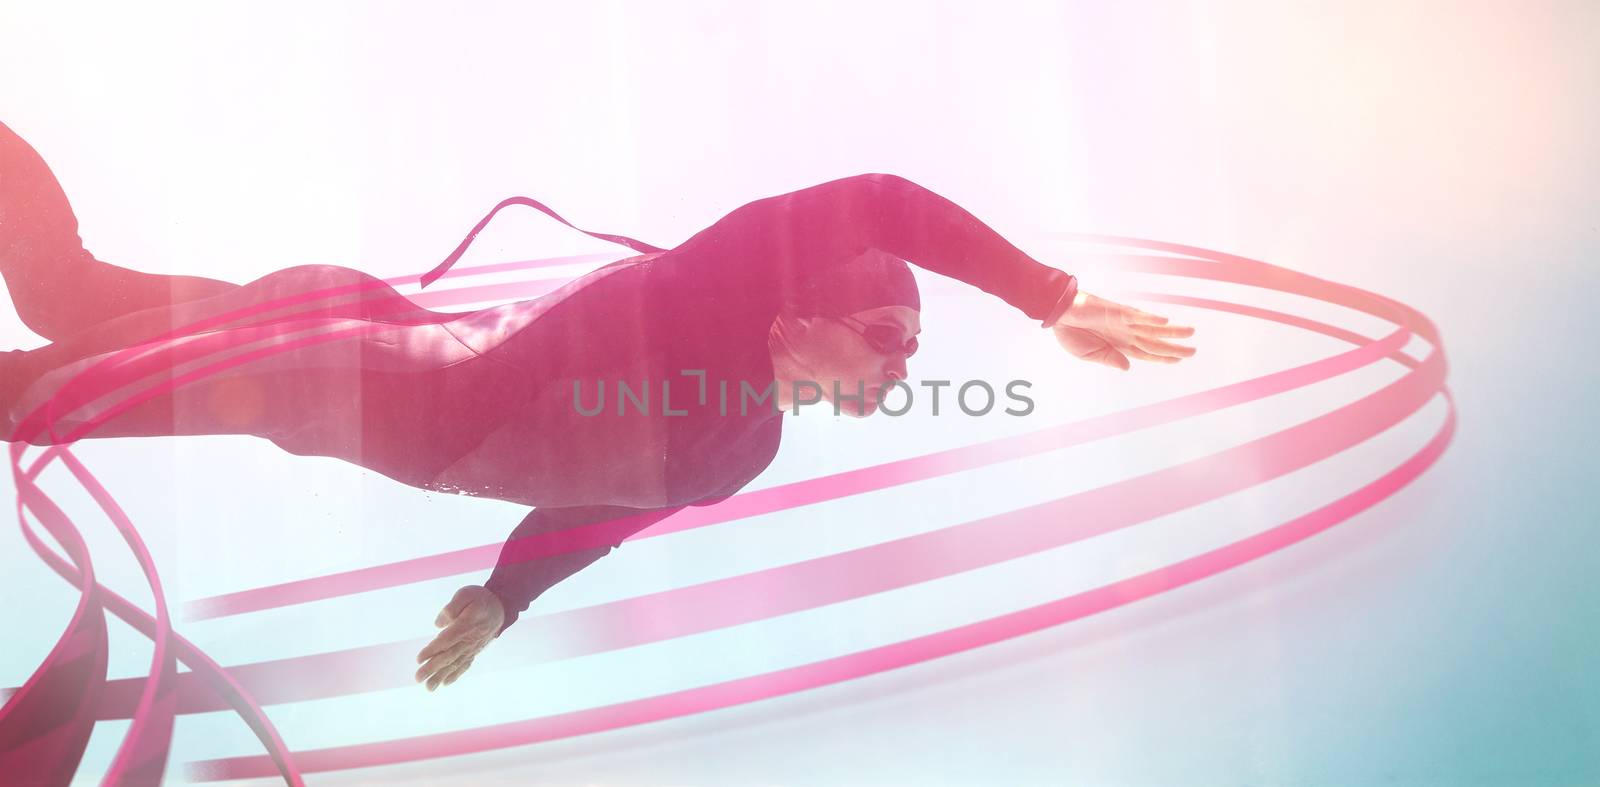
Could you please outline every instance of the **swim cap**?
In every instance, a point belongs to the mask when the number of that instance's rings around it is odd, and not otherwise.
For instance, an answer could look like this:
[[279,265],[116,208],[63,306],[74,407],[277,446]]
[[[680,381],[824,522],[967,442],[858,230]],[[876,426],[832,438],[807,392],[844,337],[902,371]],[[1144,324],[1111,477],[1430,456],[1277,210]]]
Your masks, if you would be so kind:
[[786,309],[796,316],[843,317],[865,310],[902,304],[920,312],[920,295],[912,273],[905,261],[876,249],[868,249],[840,265],[833,266],[823,275],[805,277],[785,298]]

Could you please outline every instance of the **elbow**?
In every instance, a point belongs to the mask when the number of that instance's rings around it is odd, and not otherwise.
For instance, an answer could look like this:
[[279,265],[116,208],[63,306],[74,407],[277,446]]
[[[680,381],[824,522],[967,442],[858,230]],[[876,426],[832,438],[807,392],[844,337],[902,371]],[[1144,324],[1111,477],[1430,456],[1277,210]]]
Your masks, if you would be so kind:
[[872,172],[843,177],[820,184],[805,191],[837,193],[844,192],[875,195],[900,193],[906,190],[922,188],[904,177],[888,173]]
[[883,206],[905,206],[916,204],[916,196],[926,191],[919,186],[900,176],[886,173],[865,173],[837,179],[785,197],[799,198],[816,205],[816,210],[834,213],[861,210],[881,210]]
[[860,195],[864,201],[882,206],[894,206],[896,209],[913,212],[925,210],[935,195],[928,189],[902,176],[886,173],[869,173],[856,177],[861,187]]
[[897,175],[886,173],[867,173],[856,176],[856,179],[880,188],[901,190],[908,189],[917,189],[921,187],[906,178]]

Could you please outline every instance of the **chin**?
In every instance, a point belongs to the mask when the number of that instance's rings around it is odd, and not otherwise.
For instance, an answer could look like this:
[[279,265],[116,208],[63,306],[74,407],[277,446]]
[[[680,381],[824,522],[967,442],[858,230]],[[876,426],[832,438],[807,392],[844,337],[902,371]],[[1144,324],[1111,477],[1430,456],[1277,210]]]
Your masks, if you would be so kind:
[[858,409],[856,403],[852,402],[839,407],[840,414],[849,417],[858,419],[867,418],[876,412],[877,408],[876,404],[866,404],[863,409]]

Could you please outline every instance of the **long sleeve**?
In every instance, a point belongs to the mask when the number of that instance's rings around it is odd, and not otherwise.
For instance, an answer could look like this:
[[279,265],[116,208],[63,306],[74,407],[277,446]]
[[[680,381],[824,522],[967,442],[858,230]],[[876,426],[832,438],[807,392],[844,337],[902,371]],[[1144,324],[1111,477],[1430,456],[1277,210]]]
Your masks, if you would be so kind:
[[1066,292],[1072,276],[1034,260],[959,205],[902,177],[884,174],[865,174],[836,180],[783,195],[757,200],[738,208],[662,256],[700,282],[718,282],[730,299],[766,292],[779,294],[799,288],[806,278],[828,274],[831,268],[868,249],[877,249],[931,271],[963,281],[1003,299],[1035,320],[1043,320]]
[[502,631],[516,621],[520,614],[542,593],[606,555],[630,536],[681,510],[684,506],[644,509],[605,505],[561,508],[537,507],[515,528],[503,547],[498,562],[484,586],[501,599],[506,615]]

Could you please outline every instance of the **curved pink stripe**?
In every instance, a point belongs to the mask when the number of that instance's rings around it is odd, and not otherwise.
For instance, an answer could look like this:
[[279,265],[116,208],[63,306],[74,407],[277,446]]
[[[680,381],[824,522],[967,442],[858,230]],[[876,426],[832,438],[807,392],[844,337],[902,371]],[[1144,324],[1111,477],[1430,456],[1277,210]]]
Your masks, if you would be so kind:
[[[453,267],[439,278],[452,278],[545,267],[594,262],[611,261],[616,259],[616,254],[596,253],[583,254],[486,264],[466,267]],[[396,287],[414,283],[419,279],[414,273],[382,279],[387,284]]]
[[[221,693],[233,703],[261,739],[287,782],[294,786],[302,783],[297,769],[288,760],[287,749],[262,712],[220,668],[195,647],[170,633],[170,619],[154,621],[118,595],[93,583],[92,573],[83,581],[71,567],[54,556],[23,522],[24,535],[36,552],[63,577],[85,589],[85,595],[102,599],[95,606],[109,605],[123,617],[143,616],[146,627],[132,621],[157,644],[154,662],[166,675],[166,680],[151,681],[140,694],[141,709],[133,714],[134,720],[105,783],[112,784],[124,780],[141,783],[158,780],[169,748],[171,723],[176,710],[177,694],[173,689],[176,665],[164,652],[169,641],[177,638],[182,659],[207,678],[220,675]],[[115,522],[146,571],[156,597],[159,615],[166,616],[165,601],[150,557],[124,511],[65,446],[53,446],[53,455],[61,457],[68,467]],[[22,444],[13,442],[11,456],[20,499],[34,495],[53,508],[34,481],[47,459],[35,463],[28,473],[21,472]],[[53,520],[63,532],[50,531],[64,544],[82,541],[68,519],[57,510],[51,520],[40,519],[49,526]],[[157,687],[167,689],[163,695],[157,693]]]
[[[294,787],[303,787],[303,780],[278,732],[264,713],[248,696],[228,672],[185,638],[175,632],[171,635],[176,657],[208,681],[210,688],[222,694],[228,701],[228,708],[235,710],[263,744],[285,781]],[[145,635],[153,637],[155,632],[155,620],[131,602],[103,586],[95,585],[92,590],[104,599],[104,606]],[[83,587],[81,576],[71,565],[54,554],[30,529],[24,528],[24,538],[37,555],[62,578],[75,586]]]
[[[366,283],[361,285],[349,285],[325,289],[258,304],[232,312],[207,318],[112,354],[64,385],[58,395],[76,383],[85,388],[90,387],[78,382],[79,378],[89,377],[101,374],[171,340],[223,325],[236,319],[298,303],[308,302],[375,288],[376,284]],[[27,442],[37,434],[26,430],[25,426],[41,429],[49,428],[49,413],[53,412],[51,402],[47,402],[28,415],[15,431],[11,441]],[[90,401],[107,392],[103,390],[91,396],[80,391]],[[37,423],[42,418],[46,423]]]
[[573,277],[563,276],[456,288],[409,295],[407,299],[418,306],[431,309],[446,306],[477,302],[535,298],[546,294],[571,281]]
[[[28,680],[0,708],[0,771],[12,778],[49,783],[64,783],[76,771],[94,723],[98,695],[105,682],[107,661],[107,634],[103,611],[90,585],[85,587],[65,631]],[[19,528],[30,533],[23,510],[26,506],[59,543],[84,576],[94,576],[87,546],[56,504],[19,474],[15,462],[24,448],[15,444],[10,446],[18,498],[16,506]]]
[[[82,438],[96,426],[129,409],[186,383],[257,358],[353,335],[368,330],[365,326],[326,333],[264,348],[195,370],[164,383],[145,389],[119,402],[100,416],[84,423],[65,436],[55,433],[55,424],[79,408],[103,397],[107,391],[123,388],[140,378],[151,375],[237,345],[248,344],[275,336],[303,331],[324,321],[296,321],[249,328],[223,334],[208,335],[169,350],[170,359],[154,353],[131,359],[115,367],[90,369],[60,387],[47,402],[42,404],[20,422],[17,434],[19,440],[49,429],[54,444],[70,443]],[[47,465],[54,455],[42,456],[36,464]]]
[[134,554],[151,588],[157,612],[151,667],[128,731],[102,783],[108,785],[159,783],[165,770],[175,714],[177,696],[172,684],[176,674],[176,663],[168,654],[171,627],[164,592],[152,559],[142,539],[124,511],[92,474],[71,451],[62,451],[61,458],[71,472],[107,514]]
[[[134,721],[106,778],[106,785],[125,782],[144,783],[158,780],[165,764],[178,694],[172,690],[176,668],[164,648],[171,638],[169,620],[153,624],[142,630],[156,642],[156,663],[168,679],[150,681],[140,696],[141,709],[133,714]],[[25,499],[59,543],[82,552],[85,563],[88,553],[74,525],[32,481],[43,467],[39,462],[26,474],[20,470],[24,445],[11,443],[11,459],[19,496],[19,519],[26,539],[40,556],[70,582],[77,574],[64,562],[55,559],[20,518],[20,504]],[[159,611],[165,617],[165,601],[150,558],[125,514],[104,489],[63,445],[54,450],[118,525],[138,557],[155,592]],[[99,641],[94,650],[99,660],[94,674],[84,675],[82,668],[68,669],[63,679],[84,684],[96,692],[104,682],[105,652],[103,608],[109,599],[135,611],[134,606],[94,582],[90,572],[85,581],[74,582],[84,589],[84,598],[94,600],[90,612],[99,622]],[[241,711],[268,749],[287,782],[294,786],[302,783],[297,769],[288,761],[287,749],[261,712],[234,684],[231,693],[253,711],[254,721],[248,711]],[[18,724],[29,725],[51,714],[37,709],[23,710],[24,703],[14,698],[6,708],[18,708]],[[184,660],[193,667],[207,666],[220,673],[222,669],[185,642],[192,655]],[[79,710],[81,735],[85,740],[95,718],[93,706]],[[81,755],[81,743],[61,777],[69,778]],[[7,770],[14,773],[29,773],[24,764]],[[45,667],[59,668],[47,658]]]
[[[933,634],[797,667],[693,689],[586,710],[473,729],[373,743],[299,752],[300,761],[312,772],[368,767],[454,756],[595,733],[734,706],[846,681],[1003,641],[1108,610],[1188,584],[1264,556],[1330,528],[1395,493],[1437,460],[1453,436],[1456,420],[1452,399],[1446,422],[1423,449],[1379,479],[1320,509],[1244,539],[1157,570],[1038,606]],[[191,763],[187,774],[197,782],[256,777],[264,771],[260,757],[233,757]]]
[[533,207],[561,223],[592,237],[620,244],[641,253],[663,252],[664,249],[624,236],[587,231],[577,227],[540,202],[526,197],[511,197],[500,202],[483,217],[469,232],[456,249],[434,268],[420,277],[420,286],[424,288],[447,273],[473,243],[477,236],[503,208],[517,205]]
[[[152,678],[143,689],[129,730],[107,776],[106,784],[130,782],[145,783],[157,781],[165,767],[173,719],[176,711],[177,693],[172,688],[176,665],[166,652],[170,636],[170,620],[152,561],[122,509],[63,445],[52,446],[25,474],[21,469],[22,444],[12,443],[13,474],[17,482],[20,500],[33,496],[48,501],[33,481],[52,458],[60,456],[115,522],[139,560],[154,591],[159,613],[151,634],[155,646]],[[287,762],[288,754],[275,730],[261,723],[251,724],[267,745],[272,759],[290,784],[301,783],[297,769]],[[92,610],[100,628],[98,680],[92,685],[103,683],[105,654],[103,611],[98,602]],[[41,517],[58,541],[71,544],[59,530],[66,531],[75,539],[78,533],[63,514],[56,523]],[[93,583],[92,574],[82,584],[85,600],[107,592]],[[19,711],[17,722],[27,726],[48,713]],[[19,438],[32,436],[30,428],[40,428],[37,419],[30,418],[16,433]],[[85,714],[81,736],[85,741],[95,714]],[[37,552],[44,549],[23,522],[23,528]],[[81,743],[64,775],[74,771],[82,750]],[[124,402],[99,420],[106,418],[137,402]],[[34,413],[53,411],[54,398]],[[12,700],[7,708],[24,708],[22,701]],[[90,677],[73,675],[68,680],[84,681]],[[41,670],[55,666],[49,658]],[[11,770],[18,773],[29,773],[20,767]],[[42,425],[54,432],[51,421]],[[253,711],[265,721],[257,706]],[[235,698],[243,698],[235,686]],[[264,726],[271,735],[262,736]]]

